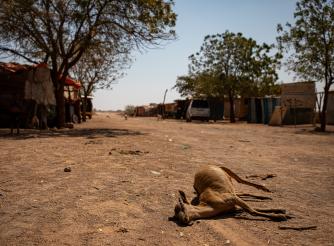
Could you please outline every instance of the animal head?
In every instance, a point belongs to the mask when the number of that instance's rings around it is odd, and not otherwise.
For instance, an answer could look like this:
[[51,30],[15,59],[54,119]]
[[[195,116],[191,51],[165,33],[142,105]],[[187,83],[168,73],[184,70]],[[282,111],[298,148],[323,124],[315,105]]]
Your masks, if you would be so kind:
[[187,212],[187,206],[191,206],[189,202],[186,197],[185,193],[183,191],[179,190],[179,193],[178,202],[175,206],[174,211],[174,215],[171,219],[183,225],[191,225],[190,223],[190,219]]

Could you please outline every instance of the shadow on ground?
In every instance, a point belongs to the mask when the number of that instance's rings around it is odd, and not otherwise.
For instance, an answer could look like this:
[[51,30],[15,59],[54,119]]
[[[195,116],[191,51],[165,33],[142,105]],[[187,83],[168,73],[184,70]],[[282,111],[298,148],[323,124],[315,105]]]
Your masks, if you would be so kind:
[[195,224],[200,223],[200,221],[207,220],[222,220],[232,218],[242,220],[261,221],[274,221],[265,218],[257,217],[250,217],[246,215],[245,214],[244,212],[240,211],[237,211],[233,212],[225,213],[214,216],[210,218],[207,218],[194,221],[188,225],[184,224],[183,224],[178,221],[173,217],[169,217],[168,220],[173,222],[178,225],[178,226],[183,227],[191,226]]
[[49,130],[45,130],[23,129],[20,130],[20,134],[16,134],[16,130],[12,136],[10,133],[10,129],[0,129],[0,138],[15,139],[20,140],[24,139],[37,138],[64,137],[85,137],[88,139],[92,139],[102,137],[109,137],[132,136],[143,135],[145,134],[138,131],[132,131],[127,129],[97,128],[87,128],[83,129],[71,129]]
[[329,135],[334,135],[334,131],[333,128],[331,128],[327,127],[327,130],[325,132],[321,132],[320,130],[316,128],[317,129],[311,128],[313,129],[298,129],[294,132],[297,134],[312,135],[321,135],[319,136],[324,135],[322,136]]

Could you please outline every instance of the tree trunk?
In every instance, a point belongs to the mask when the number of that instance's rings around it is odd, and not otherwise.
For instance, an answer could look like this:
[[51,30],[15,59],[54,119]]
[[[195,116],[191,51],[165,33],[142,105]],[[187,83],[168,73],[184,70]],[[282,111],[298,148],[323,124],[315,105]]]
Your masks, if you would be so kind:
[[320,122],[321,126],[320,128],[322,132],[324,132],[326,131],[327,115],[327,111],[328,95],[330,87],[329,85],[325,85],[324,92],[324,99],[321,112],[320,113]]
[[65,125],[65,106],[64,87],[64,81],[60,80],[58,82],[57,90],[56,88],[56,93],[57,113],[57,127],[59,128],[63,128]]
[[86,122],[86,117],[87,101],[87,95],[85,94],[83,99],[82,100],[82,121],[85,122]]
[[[65,125],[65,100],[64,93],[65,77],[61,78],[59,78],[58,73],[56,69],[52,69],[51,72],[51,78],[55,89],[56,107],[56,117],[57,127],[59,128],[63,128]],[[56,65],[53,66],[56,67]]]
[[234,105],[234,98],[231,90],[229,91],[229,95],[230,111],[230,121],[231,123],[235,123],[236,122],[235,118]]

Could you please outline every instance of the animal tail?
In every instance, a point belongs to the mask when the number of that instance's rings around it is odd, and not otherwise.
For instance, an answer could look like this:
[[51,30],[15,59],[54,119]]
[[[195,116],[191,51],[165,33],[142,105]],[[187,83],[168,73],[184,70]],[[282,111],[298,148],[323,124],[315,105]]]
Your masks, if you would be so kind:
[[229,169],[223,166],[220,166],[221,169],[225,171],[228,175],[234,179],[239,183],[241,183],[247,185],[252,186],[258,189],[268,192],[270,192],[270,190],[264,186],[262,185],[253,183],[245,180],[241,178],[236,174]]

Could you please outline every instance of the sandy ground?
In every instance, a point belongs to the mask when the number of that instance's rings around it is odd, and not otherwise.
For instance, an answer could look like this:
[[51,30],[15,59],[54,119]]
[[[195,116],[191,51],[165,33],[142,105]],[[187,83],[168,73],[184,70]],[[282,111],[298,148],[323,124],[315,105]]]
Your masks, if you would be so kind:
[[[35,130],[23,130],[21,136],[10,136],[7,129],[0,129],[0,245],[334,245],[334,135],[311,132],[309,127],[270,127],[263,125],[245,124],[185,122],[170,120],[158,121],[154,118],[131,118],[125,120],[117,114],[99,113],[93,119],[70,130],[39,131]],[[275,222],[243,213],[236,215],[223,215],[207,220],[201,220],[192,226],[182,227],[167,219],[172,216],[178,189],[183,189],[190,197],[193,193],[192,186],[194,173],[199,166],[208,164],[225,165],[244,178],[248,175],[276,174],[276,177],[265,180],[258,178],[248,179],[265,185],[272,190],[271,201],[249,202],[253,207],[266,208],[283,208],[296,218],[283,222]],[[278,226],[317,226],[316,230],[281,230]],[[238,191],[269,195],[251,187],[235,184]],[[72,172],[64,172],[64,167],[70,167]]]

